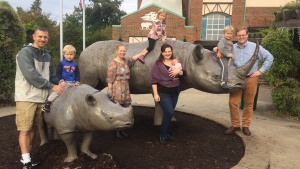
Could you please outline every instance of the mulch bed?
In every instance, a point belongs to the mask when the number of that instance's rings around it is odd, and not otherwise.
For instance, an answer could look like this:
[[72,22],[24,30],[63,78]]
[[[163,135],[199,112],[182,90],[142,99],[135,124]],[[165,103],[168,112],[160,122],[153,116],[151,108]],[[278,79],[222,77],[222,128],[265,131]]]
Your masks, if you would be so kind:
[[[167,145],[162,145],[159,141],[159,126],[153,125],[153,118],[154,108],[142,107],[134,107],[135,121],[133,128],[126,130],[130,137],[123,139],[114,138],[112,131],[101,131],[95,132],[92,143],[90,147],[91,151],[97,154],[98,158],[94,160],[82,153],[78,153],[78,158],[71,163],[65,163],[63,162],[67,155],[67,151],[63,142],[58,140],[53,140],[39,147],[40,140],[38,134],[35,139],[32,154],[40,158],[43,163],[33,168],[40,169],[50,169],[75,168],[90,169],[94,168],[109,169],[139,169],[143,168],[164,169],[202,168],[209,169],[228,169],[236,165],[244,155],[245,149],[241,138],[236,135],[224,135],[225,127],[203,118],[180,112],[175,112],[176,121],[172,123],[171,135],[177,139],[173,141],[169,141]],[[0,118],[0,168],[7,169],[22,168],[20,161],[20,151],[18,143],[18,134],[15,124],[15,115]],[[78,149],[79,149],[82,137],[81,134],[77,134],[76,139]]]

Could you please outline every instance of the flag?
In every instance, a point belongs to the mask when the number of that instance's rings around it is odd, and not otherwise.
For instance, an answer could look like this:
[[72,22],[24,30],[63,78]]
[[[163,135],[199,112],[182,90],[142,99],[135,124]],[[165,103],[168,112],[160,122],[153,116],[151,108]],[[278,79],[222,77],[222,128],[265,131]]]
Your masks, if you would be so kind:
[[82,10],[82,0],[80,0],[79,2],[79,6]]

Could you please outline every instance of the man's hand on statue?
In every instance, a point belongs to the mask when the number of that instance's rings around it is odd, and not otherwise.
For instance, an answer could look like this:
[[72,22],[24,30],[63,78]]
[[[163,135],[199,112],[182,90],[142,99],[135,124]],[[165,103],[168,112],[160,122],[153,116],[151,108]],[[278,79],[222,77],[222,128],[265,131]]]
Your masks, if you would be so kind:
[[59,85],[54,85],[52,88],[53,91],[59,94],[63,92],[63,87]]

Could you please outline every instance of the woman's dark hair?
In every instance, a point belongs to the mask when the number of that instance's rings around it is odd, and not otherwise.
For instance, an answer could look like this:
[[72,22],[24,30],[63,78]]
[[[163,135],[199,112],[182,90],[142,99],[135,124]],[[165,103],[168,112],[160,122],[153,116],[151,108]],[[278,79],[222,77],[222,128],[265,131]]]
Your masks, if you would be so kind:
[[161,54],[164,52],[165,52],[166,48],[170,48],[172,52],[171,58],[169,59],[174,59],[173,49],[171,45],[165,43],[165,45],[164,43],[161,47],[161,52],[159,57],[156,62],[158,63],[159,62],[163,62],[164,58],[165,57]]

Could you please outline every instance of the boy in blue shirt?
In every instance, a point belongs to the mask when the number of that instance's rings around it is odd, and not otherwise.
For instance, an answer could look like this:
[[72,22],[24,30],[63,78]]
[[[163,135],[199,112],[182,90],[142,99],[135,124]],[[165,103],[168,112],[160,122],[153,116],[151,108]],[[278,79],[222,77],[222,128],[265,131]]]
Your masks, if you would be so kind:
[[[70,45],[66,45],[63,50],[64,57],[65,59],[60,62],[57,67],[56,71],[56,75],[59,80],[59,85],[63,86],[66,90],[66,88],[72,86],[76,86],[80,85],[80,72],[77,63],[73,60],[75,56],[76,52],[76,50],[74,46]],[[45,107],[43,108],[43,112],[45,112],[49,113],[50,111],[50,107],[52,102],[59,94],[55,92],[52,92],[49,96],[45,103]]]

